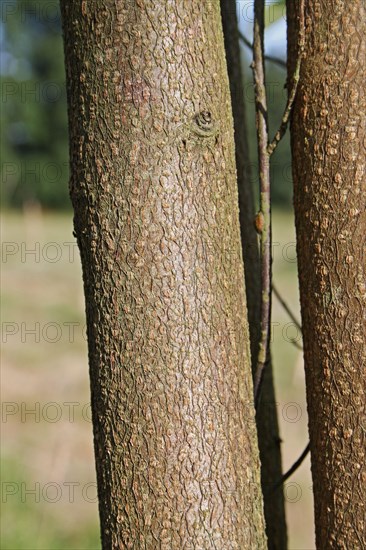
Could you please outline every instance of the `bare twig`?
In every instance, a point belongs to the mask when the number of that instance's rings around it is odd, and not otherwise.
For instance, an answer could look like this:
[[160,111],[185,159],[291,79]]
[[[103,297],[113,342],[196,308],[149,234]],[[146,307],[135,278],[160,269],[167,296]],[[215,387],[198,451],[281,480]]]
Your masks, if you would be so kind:
[[254,81],[257,135],[260,191],[260,211],[257,216],[257,229],[260,234],[261,280],[261,332],[256,370],[254,378],[254,396],[256,408],[258,405],[261,385],[264,369],[269,357],[269,349],[271,314],[271,216],[269,156],[267,151],[268,141],[268,128],[267,105],[265,83],[264,52],[263,38],[264,34],[264,0],[255,0],[254,7],[254,26],[253,61],[252,65]]
[[303,349],[302,345],[297,342],[297,340],[293,339],[291,339],[289,340],[291,344],[295,346],[295,347],[301,351],[303,351]]
[[291,310],[287,304],[283,299],[275,285],[272,282],[272,289],[277,299],[280,303],[286,312],[299,330],[302,332],[302,329],[300,324]]
[[301,64],[303,55],[305,38],[304,23],[304,0],[301,0],[300,7],[299,37],[298,44],[297,59],[295,69],[292,78],[292,86],[282,118],[280,126],[273,139],[269,144],[267,150],[269,155],[271,156],[275,150],[278,144],[286,133],[287,127],[294,101],[296,96],[300,74]]
[[[265,55],[264,59],[275,64],[284,69],[288,68],[287,67],[286,62],[282,59],[274,56],[266,55]],[[240,40],[242,41],[244,45],[253,50],[253,44],[239,31],[238,30]]]
[[297,470],[304,460],[308,454],[310,450],[310,443],[308,443],[306,447],[300,456],[290,468],[272,488],[272,492],[276,490],[283,485],[288,478]]

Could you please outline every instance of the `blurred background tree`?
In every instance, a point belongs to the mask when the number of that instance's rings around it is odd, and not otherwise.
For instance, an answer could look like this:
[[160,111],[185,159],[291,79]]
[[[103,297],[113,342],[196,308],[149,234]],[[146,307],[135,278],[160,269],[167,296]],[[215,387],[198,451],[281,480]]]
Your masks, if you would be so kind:
[[8,0],[2,3],[2,20],[0,28],[1,54],[1,71],[0,75],[2,95],[1,104],[1,155],[2,205],[8,207],[19,207],[29,203],[39,203],[43,208],[61,209],[70,208],[68,193],[68,143],[65,77],[60,16],[58,2],[49,2]]

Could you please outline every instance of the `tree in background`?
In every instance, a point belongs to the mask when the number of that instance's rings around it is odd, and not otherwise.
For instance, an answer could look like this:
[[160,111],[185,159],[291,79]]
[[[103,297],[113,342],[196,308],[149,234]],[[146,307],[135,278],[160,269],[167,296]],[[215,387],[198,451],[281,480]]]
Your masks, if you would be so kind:
[[[366,119],[365,87],[366,75],[366,14],[364,0],[356,0],[346,4],[340,0],[325,2],[310,0],[306,3],[305,22],[305,46],[298,91],[293,113],[292,134],[293,172],[303,334],[317,543],[317,548],[366,548],[366,471],[365,467],[366,431],[366,372],[365,289],[366,273],[365,250],[366,240],[365,181],[366,147],[365,123]],[[299,2],[288,1],[289,75],[294,73],[299,30]]]
[[219,2],[181,1],[170,3],[116,1],[112,2],[62,0],[62,9],[67,73],[71,154],[71,195],[75,212],[75,230],[81,253],[85,289],[95,447],[103,548],[255,548],[266,548],[252,388],[249,335],[245,312],[245,294],[239,226],[233,128]]
[[65,75],[61,35],[61,23],[58,2],[43,2],[32,0],[8,0],[2,4],[0,29],[2,54],[0,67],[1,105],[0,151],[1,157],[1,196],[3,206],[19,207],[28,203],[36,203],[49,208],[62,208],[69,207],[69,199],[67,185],[69,175],[67,154],[68,150]]

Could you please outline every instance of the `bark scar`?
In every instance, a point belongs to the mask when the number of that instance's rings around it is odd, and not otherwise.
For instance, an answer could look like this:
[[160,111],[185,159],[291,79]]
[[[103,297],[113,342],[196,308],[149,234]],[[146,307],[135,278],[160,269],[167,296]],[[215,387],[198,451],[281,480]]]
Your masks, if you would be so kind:
[[213,121],[211,113],[208,111],[201,111],[194,116],[192,121],[191,128],[192,132],[201,137],[210,137],[218,134],[218,125]]

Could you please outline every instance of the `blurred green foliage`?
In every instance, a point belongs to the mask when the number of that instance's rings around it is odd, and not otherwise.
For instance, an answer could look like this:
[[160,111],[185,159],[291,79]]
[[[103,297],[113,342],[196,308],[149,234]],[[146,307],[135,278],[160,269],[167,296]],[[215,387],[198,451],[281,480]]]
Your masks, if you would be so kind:
[[1,86],[1,152],[2,205],[16,207],[31,202],[39,202],[43,207],[56,208],[69,208],[68,187],[68,146],[67,111],[64,62],[59,5],[58,1],[4,0],[1,7],[1,47],[2,51],[0,80]]
[[[2,205],[6,207],[21,207],[28,203],[38,203],[44,208],[61,209],[70,208],[68,193],[68,150],[67,107],[61,21],[58,0],[3,0],[1,8],[0,41],[2,49],[0,79],[1,89],[1,116],[2,120],[0,149],[1,157],[1,189]],[[292,189],[289,144],[287,136],[272,159],[272,184],[274,205],[288,208],[291,203]],[[271,135],[275,132],[280,122],[286,99],[286,91],[283,86],[286,76],[285,71],[272,64],[267,64],[268,99]],[[253,88],[249,57],[243,56],[243,64],[245,71],[245,97],[248,115],[248,128],[254,188],[258,190]],[[283,15],[283,1],[267,8],[267,16],[272,22]]]

